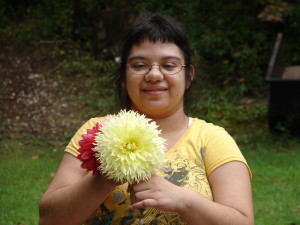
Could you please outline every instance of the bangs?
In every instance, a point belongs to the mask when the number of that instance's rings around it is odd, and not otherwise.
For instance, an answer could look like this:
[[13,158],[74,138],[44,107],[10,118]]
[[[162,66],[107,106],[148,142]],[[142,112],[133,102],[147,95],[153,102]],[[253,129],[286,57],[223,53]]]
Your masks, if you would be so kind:
[[136,27],[135,31],[131,33],[130,38],[126,39],[130,43],[129,46],[138,45],[145,41],[149,41],[154,43],[158,42],[169,43],[174,43],[177,45],[183,41],[179,30],[174,26],[170,26],[170,24],[167,24],[160,20],[162,19],[158,17],[156,21],[155,18],[151,18],[153,19],[147,23],[141,24],[140,25]]

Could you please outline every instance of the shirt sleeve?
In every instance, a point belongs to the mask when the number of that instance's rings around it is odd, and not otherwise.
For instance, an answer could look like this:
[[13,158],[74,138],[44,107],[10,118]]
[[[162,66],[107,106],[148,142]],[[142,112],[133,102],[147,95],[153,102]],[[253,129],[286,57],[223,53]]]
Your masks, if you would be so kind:
[[72,138],[67,146],[65,150],[65,152],[67,152],[75,156],[75,157],[79,155],[78,148],[79,150],[80,146],[78,142],[81,140],[83,135],[86,134],[88,129],[92,129],[96,124],[98,122],[104,119],[100,117],[98,118],[92,118],[86,122],[86,123],[82,125]]
[[205,155],[204,157],[206,170],[208,175],[214,170],[218,167],[226,163],[233,161],[238,161],[242,162],[247,166],[251,180],[252,178],[252,174],[250,169],[244,157],[239,148],[234,140],[223,128],[220,127],[214,131],[209,138],[207,144],[206,143]]

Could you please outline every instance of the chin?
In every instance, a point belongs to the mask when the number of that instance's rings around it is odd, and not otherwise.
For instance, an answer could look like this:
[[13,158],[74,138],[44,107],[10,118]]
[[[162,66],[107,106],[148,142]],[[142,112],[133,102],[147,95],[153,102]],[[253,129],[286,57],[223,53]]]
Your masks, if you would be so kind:
[[149,109],[147,110],[139,110],[140,113],[144,114],[149,118],[157,119],[159,118],[163,118],[169,114],[168,112],[170,112],[164,108],[160,107],[156,107],[154,106]]

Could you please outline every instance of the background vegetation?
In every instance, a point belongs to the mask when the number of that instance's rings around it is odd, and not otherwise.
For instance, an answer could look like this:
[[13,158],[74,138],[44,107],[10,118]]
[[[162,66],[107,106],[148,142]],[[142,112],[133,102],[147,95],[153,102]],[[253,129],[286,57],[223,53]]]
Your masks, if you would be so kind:
[[43,0],[39,1],[33,0],[24,1],[16,0],[0,0],[0,18],[2,22],[1,31],[4,40],[12,40],[19,45],[33,46],[50,41],[60,41],[64,42],[75,41],[82,48],[101,59],[117,55],[116,45],[122,31],[141,11],[157,11],[164,12],[177,18],[186,26],[188,34],[191,38],[195,56],[195,61],[216,84],[223,87],[235,85],[239,90],[239,94],[259,96],[263,89],[263,79],[277,32],[283,32],[287,50],[286,61],[290,64],[300,64],[300,45],[299,41],[300,27],[300,0],[283,1],[279,0],[263,0],[211,1],[207,0],[199,1],[190,0],[182,1],[167,0],[163,1],[155,0],[138,2],[131,0],[124,1],[120,0],[107,1],[87,0]]
[[[24,131],[22,135],[16,136],[10,129],[1,129],[0,152],[0,224],[38,224],[38,201],[54,174],[63,153],[62,150],[81,123],[90,117],[110,113],[115,110],[115,103],[110,81],[110,77],[117,65],[115,58],[118,54],[118,41],[124,28],[142,11],[157,11],[164,12],[177,18],[185,25],[194,50],[194,60],[198,73],[194,83],[187,109],[190,115],[200,117],[208,121],[225,127],[234,137],[240,146],[254,174],[253,185],[253,195],[255,206],[256,224],[269,225],[277,224],[288,225],[300,225],[300,187],[298,158],[300,149],[300,141],[297,135],[291,136],[287,127],[280,127],[281,133],[272,133],[268,128],[268,84],[263,81],[277,32],[283,32],[285,45],[285,57],[287,65],[300,65],[300,0],[258,0],[214,1],[204,0],[200,1],[190,0],[183,1],[165,0],[136,1],[106,0],[26,0],[0,0],[0,55],[8,53],[17,55],[21,52],[26,56],[40,59],[32,63],[38,66],[48,66],[46,75],[58,83],[61,90],[65,89],[65,95],[72,95],[68,101],[74,101],[78,106],[75,110],[81,120],[76,122],[75,126],[64,126],[62,134],[59,130],[49,133],[52,124],[45,124],[48,129]],[[6,101],[8,90],[0,90],[1,104],[5,102],[12,110],[17,102]],[[63,113],[61,123],[71,117],[70,111]],[[5,128],[8,120],[1,116],[0,123]],[[73,83],[78,91],[72,92]],[[5,55],[0,59],[0,63],[4,63]],[[46,118],[37,122],[42,125]]]

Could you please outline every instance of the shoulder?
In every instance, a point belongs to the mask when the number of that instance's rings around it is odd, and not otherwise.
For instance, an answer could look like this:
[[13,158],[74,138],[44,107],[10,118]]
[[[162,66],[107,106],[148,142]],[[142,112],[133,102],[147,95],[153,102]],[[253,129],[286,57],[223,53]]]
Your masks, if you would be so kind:
[[209,123],[204,120],[198,119],[199,118],[194,118],[191,128],[193,134],[198,136],[201,140],[203,144],[207,146],[210,145],[216,145],[214,144],[222,145],[228,143],[235,144],[234,140],[231,136],[223,127],[216,125],[212,123]]
[[244,157],[237,144],[233,137],[222,127],[212,124],[200,119],[194,118],[195,129],[197,134],[201,142],[201,155],[205,162],[206,170],[208,175],[214,170],[218,167],[228,162],[235,161],[239,161],[245,163],[249,171],[250,177],[252,177],[251,172]]
[[207,122],[204,120],[197,118],[193,118],[193,122],[191,125],[191,127],[192,133],[196,134],[208,141],[211,138],[216,135],[221,135],[225,133],[227,133],[225,129],[224,128],[219,126],[212,123]]
[[192,124],[198,127],[209,131],[218,130],[224,130],[224,128],[220,126],[214,124],[206,121],[202,119],[197,118],[193,118],[193,122]]
[[103,121],[105,118],[106,117],[93,117],[95,118],[91,118],[84,123],[79,130],[82,129],[89,129],[93,127],[99,122]]
[[190,126],[187,132],[184,140],[187,140],[190,145],[192,143],[195,148],[200,150],[203,159],[204,157],[204,152],[209,151],[215,151],[225,145],[229,147],[229,144],[231,148],[233,146],[236,148],[235,142],[232,137],[228,134],[224,128],[213,124],[214,123],[205,122],[207,121],[197,118],[193,118],[193,121]]
[[93,117],[95,118],[91,118],[84,123],[77,131],[70,141],[65,150],[65,151],[70,153],[75,156],[76,156],[79,154],[78,150],[80,146],[79,147],[79,142],[83,137],[83,135],[87,134],[88,130],[90,130],[94,128],[99,121],[99,123],[102,121],[107,117]]

